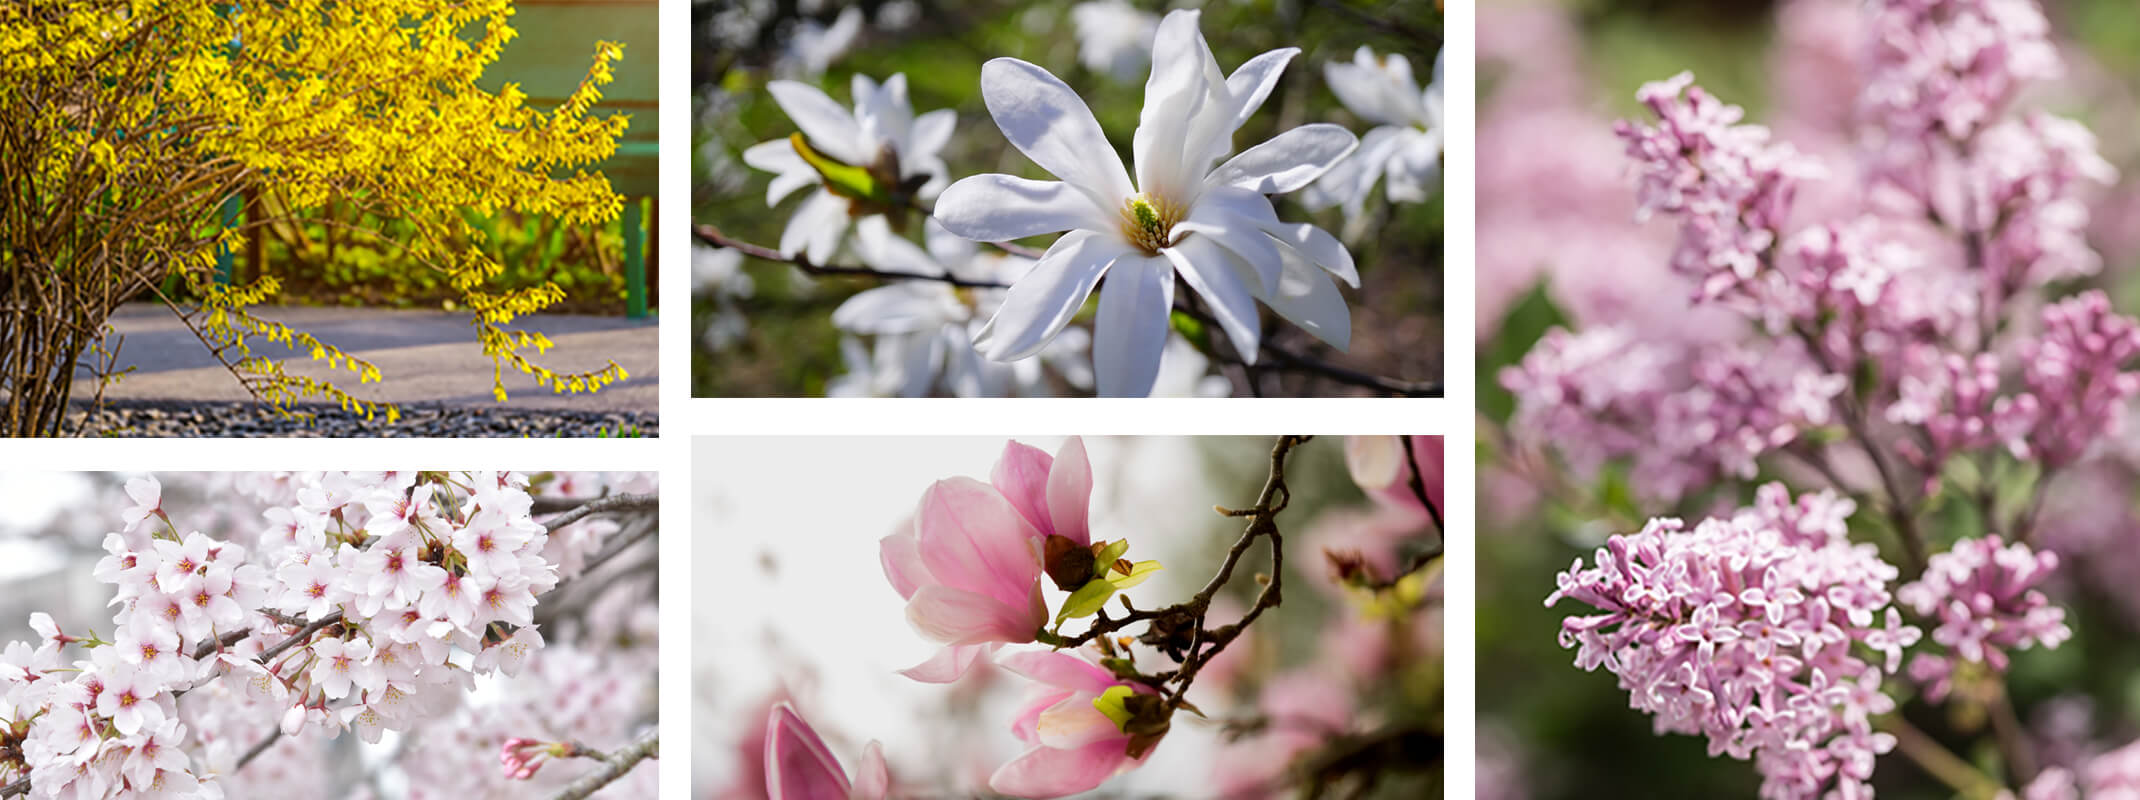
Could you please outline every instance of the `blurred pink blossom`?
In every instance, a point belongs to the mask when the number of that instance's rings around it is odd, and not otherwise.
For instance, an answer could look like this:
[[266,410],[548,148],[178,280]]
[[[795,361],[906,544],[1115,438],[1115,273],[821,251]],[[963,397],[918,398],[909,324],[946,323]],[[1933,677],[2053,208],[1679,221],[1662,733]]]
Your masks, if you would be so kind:
[[997,660],[1001,667],[1036,682],[1011,729],[1030,748],[995,772],[988,784],[993,791],[1024,798],[1055,798],[1092,790],[1109,779],[1142,763],[1150,750],[1134,758],[1129,755],[1133,738],[1094,705],[1111,688],[1126,686],[1136,694],[1153,695],[1152,687],[1118,681],[1111,673],[1079,657],[1060,652],[1041,651],[1012,653]]
[[773,706],[766,727],[765,768],[768,800],[883,800],[889,791],[889,776],[880,745],[873,740],[865,748],[853,782],[811,726],[785,702]]

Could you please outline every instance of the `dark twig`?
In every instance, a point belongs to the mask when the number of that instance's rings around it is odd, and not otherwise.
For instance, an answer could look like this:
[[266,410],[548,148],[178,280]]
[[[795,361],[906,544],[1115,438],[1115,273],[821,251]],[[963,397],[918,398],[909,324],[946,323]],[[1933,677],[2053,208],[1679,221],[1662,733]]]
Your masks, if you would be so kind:
[[1427,491],[1416,451],[1414,436],[1399,436],[1403,446],[1409,469],[1409,482],[1411,490],[1427,512],[1436,530],[1438,537],[1445,538],[1445,528],[1440,510]]
[[657,508],[658,498],[653,495],[618,494],[597,499],[545,521],[548,532],[553,532],[591,515],[622,511],[648,511]]
[[865,267],[821,265],[810,262],[804,254],[787,255],[775,250],[728,237],[711,225],[699,224],[693,227],[694,236],[698,241],[712,246],[732,249],[757,258],[791,264],[806,273],[820,276],[861,277],[891,280],[918,280],[939,282],[962,288],[1008,288],[1008,284],[987,280],[971,280],[947,273],[937,274],[914,273]]
[[552,800],[583,800],[628,773],[642,761],[657,758],[659,745],[658,731],[648,731],[630,745],[608,754],[596,757],[603,763],[601,767],[575,780],[554,796]]

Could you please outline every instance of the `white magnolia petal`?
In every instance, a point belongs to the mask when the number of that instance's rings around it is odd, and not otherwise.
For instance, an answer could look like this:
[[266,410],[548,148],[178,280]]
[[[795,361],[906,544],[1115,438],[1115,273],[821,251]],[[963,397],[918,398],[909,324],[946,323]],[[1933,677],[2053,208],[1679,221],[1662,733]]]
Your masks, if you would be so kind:
[[975,335],[974,346],[985,356],[994,361],[1010,361],[1029,357],[1041,350],[1076,315],[1100,278],[1117,259],[1131,252],[1127,246],[1087,231],[1074,231],[1058,239],[1038,263],[1006,292],[1003,302],[989,322]]
[[1191,124],[1212,92],[1203,63],[1212,57],[1197,26],[1201,12],[1175,9],[1163,18],[1154,39],[1152,67],[1145,88],[1144,103],[1133,139],[1133,151],[1138,187],[1148,193],[1174,195],[1188,187],[1183,155],[1191,137]]
[[1333,235],[1314,225],[1307,223],[1282,223],[1277,225],[1262,227],[1264,231],[1308,260],[1320,266],[1351,287],[1358,288],[1359,280],[1354,260],[1345,246]]
[[964,178],[946,189],[935,206],[935,217],[953,234],[979,241],[1008,241],[1029,236],[1078,229],[1106,229],[1107,223],[1087,196],[1064,181],[1039,181],[998,174],[983,174]]
[[819,183],[821,178],[815,171],[807,169],[801,171],[780,173],[769,183],[766,200],[768,207],[774,206],[787,196],[797,190]]
[[1233,100],[1231,125],[1237,130],[1265,101],[1291,59],[1301,51],[1296,47],[1286,47],[1262,53],[1243,64],[1227,77],[1225,83],[1228,93]]
[[799,170],[814,172],[794,149],[791,142],[786,137],[758,143],[748,148],[741,154],[744,163],[754,168],[768,172],[785,173]]
[[783,255],[792,256],[805,252],[814,237],[827,227],[835,225],[844,230],[845,201],[827,191],[820,190],[810,194],[797,209],[781,237],[779,249]]
[[814,148],[844,163],[856,165],[866,164],[873,154],[862,153],[862,132],[853,114],[816,87],[791,80],[775,80],[768,84],[768,90],[780,106],[802,131]]
[[1230,185],[1268,195],[1293,191],[1307,185],[1325,173],[1358,146],[1357,137],[1342,127],[1324,122],[1296,127],[1240,153],[1213,172],[1206,179],[1207,186]]
[[1280,248],[1286,257],[1285,270],[1276,290],[1260,297],[1265,304],[1284,318],[1342,351],[1349,348],[1350,324],[1349,310],[1337,286],[1324,271],[1288,248]]
[[1326,172],[1300,195],[1302,203],[1312,211],[1342,204],[1348,219],[1358,216],[1363,206],[1365,197],[1381,174],[1386,163],[1394,152],[1401,129],[1395,126],[1382,126],[1370,130],[1361,140],[1360,146]]
[[1391,202],[1425,202],[1430,192],[1430,186],[1439,181],[1440,173],[1441,139],[1439,133],[1409,128],[1401,132],[1398,145],[1394,147],[1385,171],[1385,190]]
[[[919,159],[937,156],[944,146],[950,141],[957,123],[957,112],[951,109],[940,109],[922,114],[914,120],[907,150],[901,153],[903,163],[911,159]],[[915,171],[909,168],[910,173]]]
[[1143,397],[1151,393],[1168,336],[1174,288],[1174,267],[1163,257],[1136,258],[1128,257],[1116,260],[1106,286],[1102,288],[1095,328],[1094,356],[1099,395],[1110,397]]
[[911,241],[893,232],[887,219],[881,215],[870,215],[855,222],[856,238],[856,252],[866,265],[879,269],[919,275],[940,275],[946,272],[933,256]]
[[899,392],[900,397],[923,397],[929,395],[944,355],[940,337],[923,332],[890,338],[899,343],[902,355],[900,371],[902,382]]
[[1418,111],[1420,98],[1410,73],[1409,64],[1402,55],[1388,54],[1390,65],[1386,70],[1369,48],[1363,46],[1356,52],[1354,61],[1350,64],[1334,62],[1325,65],[1326,82],[1331,90],[1347,108],[1365,120],[1379,124],[1407,125]]
[[831,315],[831,323],[840,330],[863,335],[897,335],[939,328],[955,315],[946,311],[958,307],[955,297],[946,285],[922,281],[904,281],[859,292],[846,300]]
[[1267,197],[1249,190],[1223,186],[1207,190],[1187,219],[1176,228],[1219,239],[1221,244],[1242,257],[1253,267],[1257,289],[1262,290],[1275,285],[1282,267],[1275,248],[1261,230],[1281,225]]
[[1260,350],[1260,320],[1255,301],[1236,258],[1208,237],[1191,236],[1176,246],[1162,250],[1193,290],[1207,302],[1217,320],[1247,364],[1253,365]]
[[1094,197],[1095,202],[1115,203],[1135,192],[1117,154],[1107,140],[1089,107],[1062,81],[1036,65],[1013,58],[995,58],[982,66],[982,94],[993,119],[1011,143],[1041,167]]

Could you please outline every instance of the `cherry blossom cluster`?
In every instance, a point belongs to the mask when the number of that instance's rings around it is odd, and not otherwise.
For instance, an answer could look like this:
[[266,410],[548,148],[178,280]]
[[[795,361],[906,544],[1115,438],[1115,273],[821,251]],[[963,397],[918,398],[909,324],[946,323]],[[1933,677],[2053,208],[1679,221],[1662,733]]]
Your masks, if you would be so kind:
[[1603,612],[1566,618],[1559,636],[1562,646],[1577,649],[1576,665],[1588,671],[1602,666],[1617,675],[1634,708],[1653,714],[1657,730],[1706,736],[1711,753],[1753,760],[1764,777],[1763,797],[1806,798],[1868,791],[1875,756],[1894,747],[1893,737],[1873,730],[1871,718],[1895,708],[1881,681],[1902,665],[1903,649],[1919,639],[1919,630],[1903,624],[1886,585],[1899,574],[1869,545],[1854,545],[1833,533],[1849,506],[1828,495],[1794,503],[1780,487],[1765,490],[1760,503],[1731,517],[1707,519],[1688,530],[1678,519],[1652,519],[1640,533],[1610,537],[1587,569],[1579,559],[1561,575],[1547,605],[1570,599]]
[[[457,706],[481,678],[514,675],[546,643],[533,618],[537,597],[559,585],[562,559],[576,572],[605,522],[567,525],[559,542],[534,518],[530,479],[520,473],[364,473],[246,474],[209,479],[253,502],[226,503],[202,513],[216,537],[192,529],[164,509],[162,484],[154,476],[129,481],[121,530],[108,534],[93,576],[114,588],[109,632],[62,630],[45,614],[32,617],[42,643],[11,642],[0,654],[0,785],[25,778],[32,797],[249,796],[279,773],[303,775],[307,752],[293,745],[310,732],[332,737],[348,729],[374,744],[389,730],[407,732]],[[238,773],[279,738],[273,752],[286,763]],[[547,473],[540,480],[551,489],[570,479]]]
[[[2036,588],[2054,572],[2060,560],[2055,552],[2034,550],[2021,542],[2007,543],[1999,536],[1959,540],[1949,551],[1932,556],[1923,576],[1897,590],[1896,599],[1920,617],[1937,622],[1930,637],[1960,660],[2002,672],[2009,666],[2008,651],[2039,646],[2054,648],[2073,635],[2065,623],[2065,612]],[[1957,664],[1952,658],[1919,652],[1910,663],[1910,678],[1928,686],[1928,695],[1936,701],[1948,694]]]

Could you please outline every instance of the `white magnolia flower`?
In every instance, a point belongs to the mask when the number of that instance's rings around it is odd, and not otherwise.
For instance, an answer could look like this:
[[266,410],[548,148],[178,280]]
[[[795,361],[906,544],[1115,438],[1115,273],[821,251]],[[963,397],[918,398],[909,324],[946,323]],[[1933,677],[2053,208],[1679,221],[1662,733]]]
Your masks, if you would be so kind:
[[1329,62],[1325,66],[1326,81],[1342,103],[1356,115],[1379,126],[1369,130],[1355,154],[1326,173],[1303,193],[1303,202],[1314,210],[1342,204],[1348,220],[1359,216],[1376,180],[1386,176],[1385,193],[1390,202],[1425,202],[1431,186],[1438,180],[1444,138],[1442,57],[1437,56],[1432,83],[1423,91],[1418,89],[1409,62],[1400,54],[1377,56],[1364,45],[1357,50],[1352,63]]
[[775,63],[774,73],[785,77],[813,80],[821,76],[831,63],[850,48],[861,31],[864,20],[860,6],[852,6],[842,11],[829,28],[813,19],[803,19],[793,29]]
[[1094,334],[1094,356],[1100,394],[1142,396],[1152,388],[1167,341],[1176,272],[1202,297],[1243,358],[1253,363],[1261,343],[1257,300],[1342,349],[1349,339],[1349,312],[1330,275],[1358,284],[1351,256],[1334,236],[1311,225],[1280,222],[1266,195],[1300,189],[1357,146],[1355,136],[1336,125],[1316,124],[1291,129],[1212,168],[1232,147],[1231,136],[1262,103],[1297,47],[1266,52],[1224,77],[1197,26],[1198,12],[1177,10],[1165,16],[1153,45],[1154,62],[1133,144],[1137,180],[1134,184],[1086,104],[1055,76],[1032,64],[1012,58],[993,59],[982,67],[982,92],[992,116],[1011,143],[1062,181],[1035,181],[995,173],[964,178],[945,191],[935,214],[952,233],[982,241],[1003,241],[1065,230],[1027,276],[1020,278],[974,342],[990,360],[1015,360],[1039,352],[1076,314],[1104,275]]
[[1149,64],[1151,48],[1160,20],[1156,14],[1136,8],[1123,0],[1098,0],[1079,4],[1070,11],[1078,40],[1080,62],[1089,69],[1108,74],[1120,81],[1130,81]]
[[[868,168],[880,181],[899,183],[925,179],[914,194],[925,201],[943,189],[949,171],[938,154],[949,140],[956,122],[956,112],[945,109],[914,116],[903,74],[895,74],[881,85],[858,73],[851,84],[856,105],[851,113],[813,85],[776,79],[767,86],[778,104],[799,127],[812,149],[845,164]],[[783,138],[756,144],[742,153],[745,164],[777,174],[768,188],[767,201],[771,207],[795,190],[814,185],[820,187],[803,201],[781,237],[779,249],[785,255],[803,254],[811,263],[824,264],[833,257],[847,232],[856,204],[824,188],[822,176],[798,153],[789,139]]]
[[[845,332],[876,337],[865,379],[851,379],[843,383],[844,390],[874,395],[926,396],[940,389],[961,398],[1045,394],[1047,387],[1042,365],[1052,366],[1074,386],[1089,388],[1092,377],[1081,348],[1060,338],[1035,357],[1007,363],[983,359],[972,344],[975,333],[1002,302],[1005,290],[984,288],[961,291],[949,282],[908,279],[864,291],[849,298],[831,315],[834,326]],[[926,250],[895,234],[880,216],[857,223],[857,251],[864,262],[879,269],[918,275],[947,275],[970,281],[1011,282],[1031,268],[1033,260],[980,249],[976,243],[949,233],[932,219],[925,224]],[[847,356],[852,373],[856,358]]]
[[1226,377],[1211,373],[1209,359],[1185,338],[1177,335],[1170,339],[1151,396],[1165,398],[1226,397],[1232,393],[1232,384]]

